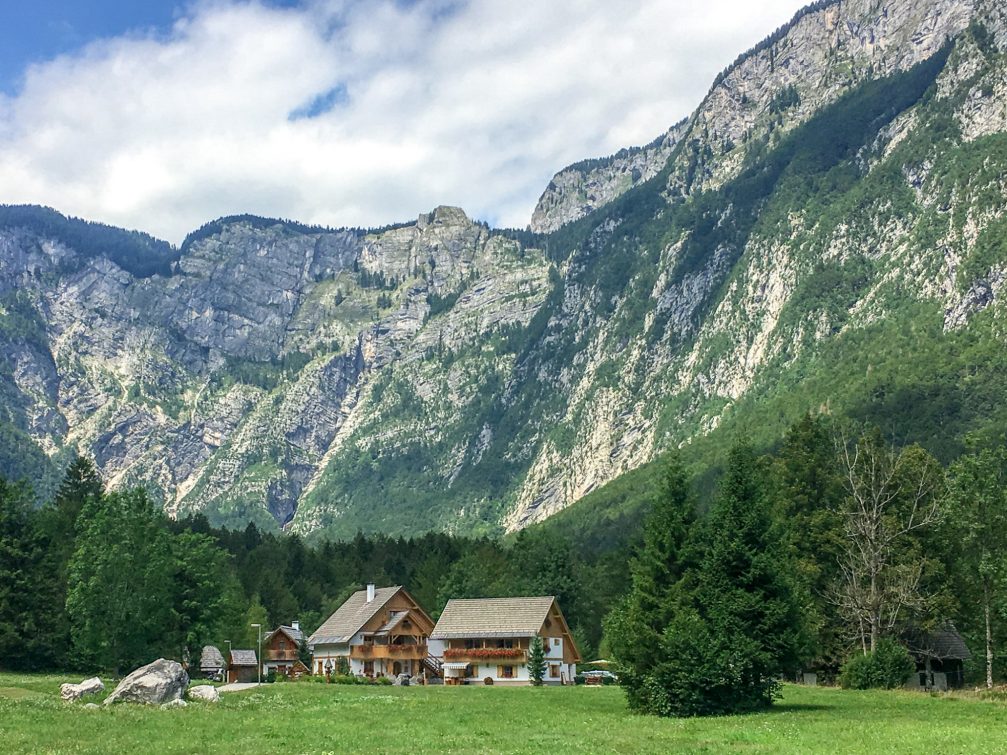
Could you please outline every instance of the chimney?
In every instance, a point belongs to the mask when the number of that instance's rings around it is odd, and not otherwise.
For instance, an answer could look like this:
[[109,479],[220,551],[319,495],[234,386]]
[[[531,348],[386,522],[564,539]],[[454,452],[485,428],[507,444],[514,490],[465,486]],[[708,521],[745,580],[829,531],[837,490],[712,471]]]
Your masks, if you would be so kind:
[[366,589],[367,589],[366,602],[371,603],[375,598],[375,584],[369,583]]
[[292,624],[292,629],[296,631],[299,631],[300,627],[299,626],[299,621],[293,621]]

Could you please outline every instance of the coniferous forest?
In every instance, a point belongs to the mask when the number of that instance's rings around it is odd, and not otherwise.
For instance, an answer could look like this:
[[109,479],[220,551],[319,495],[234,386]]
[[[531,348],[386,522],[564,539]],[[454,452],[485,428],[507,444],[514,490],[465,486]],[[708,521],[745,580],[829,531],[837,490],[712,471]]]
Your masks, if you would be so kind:
[[811,414],[792,426],[778,447],[764,455],[742,440],[731,449],[714,485],[700,485],[674,454],[662,461],[640,528],[615,519],[608,525],[621,530],[575,541],[549,522],[500,541],[432,533],[411,539],[360,535],[346,542],[306,543],[298,536],[212,528],[203,517],[170,522],[141,489],[107,492],[89,459],[75,459],[53,500],[39,503],[25,484],[4,481],[0,493],[0,666],[6,669],[99,669],[121,673],[160,655],[191,660],[206,643],[255,647],[254,622],[270,627],[297,620],[310,632],[363,583],[403,584],[435,618],[449,598],[544,594],[558,597],[586,660],[602,655],[617,661],[632,708],[661,715],[693,715],[755,709],[770,704],[782,679],[807,669],[848,686],[884,686],[884,669],[893,666],[905,677],[915,639],[951,624],[965,637],[973,654],[965,669],[969,681],[991,684],[1004,676],[1007,541],[1006,450],[1001,446],[974,446],[946,468],[919,446],[895,447],[875,429]]

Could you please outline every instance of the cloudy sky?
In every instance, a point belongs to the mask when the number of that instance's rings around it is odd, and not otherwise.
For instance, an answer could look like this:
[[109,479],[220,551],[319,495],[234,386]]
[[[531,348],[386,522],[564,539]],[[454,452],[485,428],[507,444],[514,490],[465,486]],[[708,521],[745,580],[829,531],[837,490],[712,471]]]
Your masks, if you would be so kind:
[[523,227],[550,176],[568,163],[650,141],[697,106],[715,75],[743,51],[790,18],[803,3],[793,0],[553,0],[196,0],[5,0],[0,15],[0,203],[39,203],[79,216],[143,230],[178,243],[188,231],[217,216],[247,212],[330,225],[374,226],[409,219],[440,204],[453,204],[496,226]]

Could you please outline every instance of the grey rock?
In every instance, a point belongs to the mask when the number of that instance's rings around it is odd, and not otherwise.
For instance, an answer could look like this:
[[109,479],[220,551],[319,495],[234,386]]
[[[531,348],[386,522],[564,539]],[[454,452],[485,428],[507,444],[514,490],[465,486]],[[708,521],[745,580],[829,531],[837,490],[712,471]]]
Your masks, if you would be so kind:
[[174,699],[160,705],[160,708],[165,709],[179,708],[183,708],[188,707],[188,703],[183,699]]
[[162,658],[134,671],[124,678],[104,702],[105,705],[121,702],[130,702],[144,704],[163,704],[182,700],[189,682],[188,675],[180,663]]
[[95,703],[86,703],[83,707],[83,709],[88,710],[100,710],[102,707]]
[[189,688],[187,696],[190,700],[199,700],[205,702],[219,702],[220,698],[217,688],[210,685],[200,685]]
[[86,695],[93,695],[105,691],[105,686],[98,677],[94,677],[77,684],[66,683],[61,685],[60,690],[60,695],[62,699],[68,702],[74,702]]
[[410,686],[411,675],[403,673],[396,676],[393,680],[393,686]]

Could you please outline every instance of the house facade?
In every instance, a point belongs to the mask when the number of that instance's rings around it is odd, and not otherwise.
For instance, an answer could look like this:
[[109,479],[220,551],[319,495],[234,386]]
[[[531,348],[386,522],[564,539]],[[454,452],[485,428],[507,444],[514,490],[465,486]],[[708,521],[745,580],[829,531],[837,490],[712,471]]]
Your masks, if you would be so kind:
[[298,622],[294,622],[289,626],[284,625],[266,635],[263,641],[263,675],[267,675],[271,672],[291,677],[307,673],[308,669],[300,659],[299,649],[304,637]]
[[528,666],[528,653],[532,638],[538,636],[542,638],[546,664],[544,682],[548,684],[571,684],[576,674],[576,665],[581,658],[566,621],[554,596],[482,599],[457,599],[449,601],[431,634],[429,643],[431,656],[439,662],[446,684],[528,685],[531,681]]
[[435,673],[436,663],[429,657],[428,640],[434,622],[402,586],[376,588],[375,584],[355,593],[308,639],[312,650],[312,674],[345,673],[373,678],[381,676],[394,677],[403,674],[416,676]]

